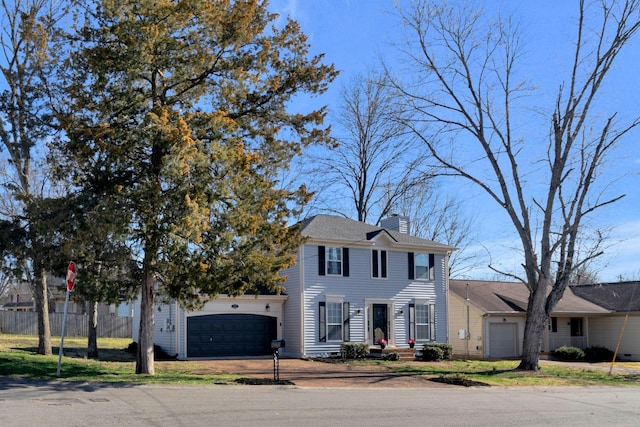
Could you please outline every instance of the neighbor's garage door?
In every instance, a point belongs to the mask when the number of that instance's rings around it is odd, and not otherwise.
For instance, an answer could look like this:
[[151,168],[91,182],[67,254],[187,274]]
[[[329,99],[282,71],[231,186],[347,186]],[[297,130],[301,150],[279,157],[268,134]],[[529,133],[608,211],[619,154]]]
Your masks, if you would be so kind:
[[492,323],[489,327],[489,356],[493,358],[502,358],[517,357],[517,323]]
[[271,340],[277,339],[276,318],[258,315],[246,314],[219,314],[190,317],[187,320],[187,357],[194,357],[254,356],[271,354]]

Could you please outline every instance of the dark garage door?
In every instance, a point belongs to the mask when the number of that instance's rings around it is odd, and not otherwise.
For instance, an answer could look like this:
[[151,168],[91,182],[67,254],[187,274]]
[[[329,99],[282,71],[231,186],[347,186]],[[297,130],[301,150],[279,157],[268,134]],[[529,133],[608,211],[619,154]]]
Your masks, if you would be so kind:
[[219,314],[191,317],[187,318],[187,357],[194,357],[258,356],[271,354],[271,340],[277,339],[276,322],[276,317],[247,314]]

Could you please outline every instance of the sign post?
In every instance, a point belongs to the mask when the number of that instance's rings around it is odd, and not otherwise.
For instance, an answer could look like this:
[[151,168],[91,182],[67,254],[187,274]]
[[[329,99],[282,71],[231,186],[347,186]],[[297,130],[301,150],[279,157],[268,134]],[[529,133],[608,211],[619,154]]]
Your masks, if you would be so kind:
[[68,267],[66,279],[66,293],[62,326],[61,336],[59,348],[59,355],[56,376],[60,378],[61,367],[61,363],[63,352],[63,348],[65,332],[67,312],[68,308],[69,295],[73,290],[75,284],[76,274],[76,268],[75,263],[71,261]]

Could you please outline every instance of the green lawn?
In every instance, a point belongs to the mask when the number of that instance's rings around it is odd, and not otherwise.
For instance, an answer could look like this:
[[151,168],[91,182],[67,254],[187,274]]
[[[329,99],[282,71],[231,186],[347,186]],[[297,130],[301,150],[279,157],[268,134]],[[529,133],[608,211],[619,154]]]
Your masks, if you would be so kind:
[[[537,386],[625,385],[640,385],[640,375],[614,372],[611,376],[607,370],[586,369],[568,366],[543,365],[539,373],[516,371],[518,361],[455,361],[431,362],[386,362],[374,360],[345,362],[356,364],[366,364],[376,369],[391,370],[404,374],[420,374],[435,380],[467,385],[518,386],[528,385]],[[236,375],[208,373],[201,363],[194,361],[163,361],[155,363],[156,375],[135,375],[135,356],[125,351],[131,339],[98,339],[100,359],[96,360],[86,359],[87,338],[74,338],[66,337],[60,379],[70,381],[163,384],[236,384],[240,376]],[[54,356],[37,356],[37,336],[0,335],[0,375],[52,380],[56,379],[59,337],[52,337]],[[615,365],[640,370],[640,362]]]
[[[135,356],[125,351],[126,347],[131,343],[131,339],[98,338],[99,360],[86,359],[87,338],[65,337],[60,379],[71,381],[102,382],[115,382],[145,384],[234,384],[238,376],[223,374],[202,374],[198,362],[155,362],[155,375],[135,375]],[[10,335],[0,335],[0,376],[14,376],[38,379],[55,379],[58,361],[58,349],[60,337],[52,337],[53,356],[36,355],[38,342],[36,336]]]
[[[410,374],[420,373],[453,382],[464,380],[495,386],[575,386],[598,385],[640,385],[640,375],[636,374],[618,373],[614,370],[613,374],[609,375],[608,371],[594,368],[573,367],[569,364],[560,366],[543,363],[539,372],[529,372],[516,370],[520,361],[455,361],[431,362],[406,366],[399,366],[393,369],[399,372]],[[630,368],[640,370],[640,363],[627,364]]]

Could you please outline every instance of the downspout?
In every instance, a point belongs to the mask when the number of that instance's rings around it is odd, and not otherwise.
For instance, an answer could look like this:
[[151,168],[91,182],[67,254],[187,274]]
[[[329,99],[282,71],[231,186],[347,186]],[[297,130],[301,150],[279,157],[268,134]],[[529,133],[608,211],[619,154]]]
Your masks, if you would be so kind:
[[182,311],[177,301],[174,302],[175,306],[175,322],[172,327],[174,328],[174,332],[176,343],[176,352],[177,356],[179,356],[181,351],[180,330],[180,316]]
[[445,317],[446,321],[446,343],[449,344],[450,342],[449,330],[450,322],[449,297],[449,258],[451,254],[451,251],[448,251],[445,256],[445,268],[444,272],[445,286],[445,305],[446,313]]
[[487,313],[483,315],[484,320],[482,327],[482,341],[483,349],[482,353],[484,359],[488,358],[488,354],[487,351],[488,347],[486,342],[488,334],[488,321],[491,316],[491,314]]
[[304,253],[304,244],[300,246],[298,260],[299,260],[298,264],[300,271],[299,275],[300,277],[300,295],[299,302],[300,306],[299,327],[299,338],[300,338],[298,354],[301,356],[305,355],[304,351],[305,341],[305,313],[304,309],[305,303],[305,294],[304,290],[305,286]]

